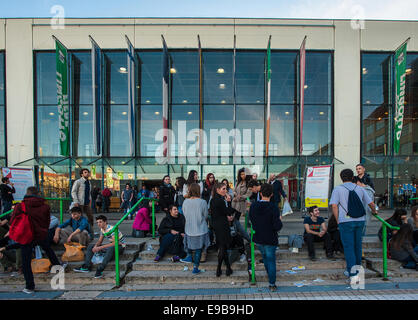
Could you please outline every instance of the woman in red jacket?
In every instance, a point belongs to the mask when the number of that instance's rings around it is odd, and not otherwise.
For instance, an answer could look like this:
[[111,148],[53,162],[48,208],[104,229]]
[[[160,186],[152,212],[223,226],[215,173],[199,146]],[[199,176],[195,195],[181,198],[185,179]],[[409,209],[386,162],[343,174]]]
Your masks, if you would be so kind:
[[133,224],[132,227],[133,228],[132,235],[134,237],[142,238],[146,236],[146,234],[151,232],[152,219],[151,219],[149,211],[149,202],[150,201],[144,200],[140,203],[141,208],[139,209],[137,213]]

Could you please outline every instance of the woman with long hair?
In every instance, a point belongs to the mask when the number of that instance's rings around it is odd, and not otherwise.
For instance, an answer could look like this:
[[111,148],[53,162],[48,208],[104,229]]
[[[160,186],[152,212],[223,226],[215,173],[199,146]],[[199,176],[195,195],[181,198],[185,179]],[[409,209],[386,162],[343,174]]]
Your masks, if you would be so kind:
[[208,173],[210,174],[207,174],[205,182],[203,184],[203,188],[202,197],[208,204],[210,199],[214,183],[215,183],[215,177],[213,173]]
[[251,179],[251,175],[247,175],[247,171],[245,168],[241,168],[238,172],[237,178],[237,182],[234,191],[234,195],[232,201],[232,207],[241,213],[241,215],[245,214],[247,208],[246,199],[250,197],[252,194],[252,192],[250,188],[248,188],[248,184]]
[[177,206],[179,213],[183,213],[182,209],[182,205],[184,201],[183,190],[184,185],[186,182],[185,178],[181,176],[176,178],[175,188],[176,192],[175,197],[175,205]]
[[195,183],[199,185],[200,189],[200,196],[202,195],[203,189],[203,185],[202,181],[199,181],[198,174],[196,170],[191,170],[189,173],[188,177],[185,184],[183,186],[183,195],[186,199],[188,196],[188,186],[189,186],[193,183]]
[[232,200],[234,196],[234,190],[230,187],[229,182],[226,178],[222,180],[221,183],[225,185],[226,185],[227,189],[227,192],[231,197]]
[[169,213],[168,209],[170,205],[174,205],[175,190],[171,183],[170,177],[167,174],[163,179],[161,185],[159,189],[159,203],[162,210],[168,214],[170,214]]
[[[390,225],[394,226],[399,227],[404,224],[407,223],[407,213],[405,209],[397,208],[399,209],[396,209],[393,215],[385,221],[389,223]],[[395,233],[396,234],[397,230],[393,230],[388,228],[387,233],[387,240],[389,243],[389,241]],[[382,231],[383,233],[382,226],[378,232],[378,236],[381,242],[382,241],[383,241]]]
[[233,273],[228,256],[227,251],[232,242],[232,238],[230,234],[230,229],[228,220],[227,216],[231,214],[232,209],[228,207],[228,203],[226,199],[227,189],[226,185],[218,183],[215,183],[213,190],[213,194],[212,199],[210,203],[210,208],[212,221],[212,225],[215,233],[216,241],[219,250],[218,253],[218,263],[216,272],[216,276],[220,277],[222,273],[221,267],[223,261],[226,266],[226,275],[229,276]]
[[418,206],[413,206],[411,209],[411,217],[407,220],[410,225],[412,226],[413,230],[413,235],[415,244],[418,244]]
[[208,217],[208,209],[206,201],[200,198],[200,188],[198,184],[194,183],[189,184],[188,195],[183,204],[183,213],[186,221],[185,228],[185,232],[184,245],[187,250],[187,257],[179,261],[191,264],[192,260],[192,252],[194,251],[193,261],[194,263],[193,274],[197,274],[201,272],[199,269],[200,260],[201,260],[202,251],[208,248],[210,244],[207,221]]
[[413,230],[412,226],[408,223],[401,226],[399,231],[394,235],[390,242],[389,246],[390,250],[391,258],[403,263],[403,267],[410,269],[416,269],[418,272],[417,262],[418,264],[418,246],[413,247]]

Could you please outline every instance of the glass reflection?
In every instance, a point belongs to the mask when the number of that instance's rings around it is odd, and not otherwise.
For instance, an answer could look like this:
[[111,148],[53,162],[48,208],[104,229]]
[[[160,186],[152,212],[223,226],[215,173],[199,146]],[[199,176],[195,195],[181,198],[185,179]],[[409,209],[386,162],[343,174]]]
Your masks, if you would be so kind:
[[202,53],[203,59],[203,98],[205,103],[210,104],[218,104],[222,101],[227,104],[233,103],[233,51],[205,51]]
[[249,51],[242,52],[238,51],[236,53],[236,102],[246,104],[254,104],[258,103],[263,104],[264,102],[265,65],[264,65],[266,54],[265,52]]

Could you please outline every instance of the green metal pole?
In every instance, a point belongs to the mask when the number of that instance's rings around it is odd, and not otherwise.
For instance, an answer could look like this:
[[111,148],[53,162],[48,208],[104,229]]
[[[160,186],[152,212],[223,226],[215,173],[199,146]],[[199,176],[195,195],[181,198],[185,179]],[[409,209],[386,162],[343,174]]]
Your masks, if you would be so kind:
[[388,280],[387,277],[387,228],[385,224],[383,224],[382,227],[383,245],[383,280]]
[[255,278],[255,254],[254,249],[253,234],[255,233],[252,228],[252,224],[251,227],[251,262],[251,268],[252,272],[251,279],[251,283],[254,284],[256,283]]
[[152,203],[152,238],[155,239],[155,202],[153,198]]
[[118,286],[120,285],[120,281],[119,264],[119,231],[117,226],[114,232],[115,242],[115,263],[116,271],[115,269],[116,275],[116,286]]
[[60,201],[60,224],[64,223],[63,222],[63,204],[61,199]]

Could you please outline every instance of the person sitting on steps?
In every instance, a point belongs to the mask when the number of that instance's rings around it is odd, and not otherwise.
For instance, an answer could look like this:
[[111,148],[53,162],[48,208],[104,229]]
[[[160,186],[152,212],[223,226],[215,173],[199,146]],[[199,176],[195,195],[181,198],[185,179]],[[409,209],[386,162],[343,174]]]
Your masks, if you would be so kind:
[[308,247],[308,252],[309,256],[312,261],[316,261],[314,242],[324,242],[326,253],[328,259],[334,259],[332,244],[330,235],[327,231],[327,226],[326,226],[324,218],[320,217],[320,209],[316,206],[312,206],[308,208],[308,212],[311,216],[304,219],[304,239]]

